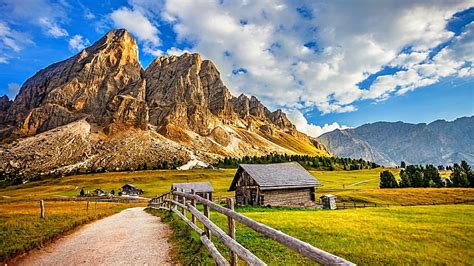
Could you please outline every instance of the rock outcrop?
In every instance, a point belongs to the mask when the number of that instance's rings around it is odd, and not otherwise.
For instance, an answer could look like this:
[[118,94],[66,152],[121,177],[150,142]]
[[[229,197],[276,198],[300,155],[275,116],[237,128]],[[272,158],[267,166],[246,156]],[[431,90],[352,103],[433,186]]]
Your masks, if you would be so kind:
[[[281,110],[271,111],[256,98],[243,95],[235,98],[224,84],[216,67],[211,61],[202,59],[199,54],[184,54],[180,56],[159,56],[144,70],[139,63],[137,43],[129,33],[124,29],[111,31],[98,41],[71,58],[54,64],[38,72],[24,83],[13,103],[6,97],[0,98],[0,143],[0,166],[9,171],[21,171],[32,173],[55,171],[72,171],[83,167],[133,168],[143,164],[152,165],[165,162],[184,162],[190,158],[209,162],[225,156],[261,155],[271,152],[323,155],[327,154],[321,145],[298,131]],[[61,142],[47,140],[54,138],[72,145],[61,155],[60,150]],[[48,150],[59,153],[58,157],[48,154]],[[36,165],[31,158],[41,158]]]

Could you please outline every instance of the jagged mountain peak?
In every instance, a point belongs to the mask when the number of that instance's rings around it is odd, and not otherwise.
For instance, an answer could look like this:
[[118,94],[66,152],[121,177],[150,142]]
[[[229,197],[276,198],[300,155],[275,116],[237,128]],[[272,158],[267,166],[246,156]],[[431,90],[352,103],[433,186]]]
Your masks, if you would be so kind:
[[354,128],[343,130],[337,130],[323,134],[317,139],[322,143],[334,154],[341,157],[361,158],[385,165],[396,166],[403,160],[408,164],[449,164],[465,160],[469,163],[474,163],[474,131],[474,117],[463,117],[452,121],[438,120],[428,124],[424,123],[413,124],[401,122],[382,122],[367,124]]
[[[144,70],[138,61],[138,47],[134,38],[124,29],[111,31],[93,44],[76,55],[43,69],[25,82],[15,100],[4,111],[0,112],[0,142],[7,143],[5,157],[0,162],[9,169],[11,160],[16,161],[29,155],[29,151],[22,152],[20,156],[13,151],[23,148],[14,145],[38,145],[42,147],[30,149],[39,152],[48,151],[42,145],[58,145],[58,141],[43,143],[44,136],[68,136],[67,131],[82,131],[79,135],[69,132],[73,136],[80,138],[87,135],[86,139],[70,140],[81,144],[88,154],[72,157],[72,161],[82,158],[95,158],[87,165],[113,167],[131,167],[139,163],[148,163],[163,160],[174,161],[194,156],[209,162],[223,156],[263,155],[270,152],[316,154],[326,154],[320,145],[298,131],[281,110],[271,111],[254,96],[248,97],[243,94],[235,98],[224,83],[216,66],[196,53],[158,57]],[[126,145],[132,147],[130,152],[115,154],[118,148],[110,145]],[[46,165],[37,165],[35,169],[52,169],[63,162],[56,162]],[[35,165],[34,156],[26,158],[25,167],[31,168]],[[160,156],[162,149],[181,151]],[[146,143],[146,149],[140,150],[138,143]],[[17,138],[30,140],[13,142]],[[38,135],[42,135],[41,140],[36,141]]]

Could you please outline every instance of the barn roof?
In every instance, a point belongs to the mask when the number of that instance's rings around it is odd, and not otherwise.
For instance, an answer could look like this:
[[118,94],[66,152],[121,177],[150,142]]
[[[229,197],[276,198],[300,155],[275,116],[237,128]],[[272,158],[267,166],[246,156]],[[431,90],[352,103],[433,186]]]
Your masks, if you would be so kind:
[[236,189],[236,185],[241,172],[244,171],[248,173],[252,177],[262,190],[276,189],[293,188],[310,187],[319,186],[320,182],[315,178],[297,162],[290,162],[286,163],[262,164],[241,164],[236,174],[229,190],[232,191]]
[[141,190],[139,188],[131,184],[124,184],[126,185],[122,186],[122,189],[127,188],[127,187],[132,189]]
[[191,193],[191,191],[193,188],[195,192],[199,192],[204,193],[214,192],[214,190],[212,186],[209,182],[193,182],[191,183],[174,183],[171,188],[174,190],[175,189],[182,189],[187,193]]

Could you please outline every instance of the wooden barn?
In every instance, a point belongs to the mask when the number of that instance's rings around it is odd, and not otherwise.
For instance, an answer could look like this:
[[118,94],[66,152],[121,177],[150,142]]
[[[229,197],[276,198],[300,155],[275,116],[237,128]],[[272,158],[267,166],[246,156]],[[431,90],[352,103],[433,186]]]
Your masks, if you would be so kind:
[[140,195],[144,193],[145,192],[141,189],[131,184],[127,184],[123,186],[122,185],[121,190],[122,194],[127,195]]
[[307,206],[305,207],[315,206],[315,187],[320,186],[320,182],[316,179],[297,162],[291,162],[287,163],[263,164],[241,164],[238,169],[230,186],[229,191],[235,191],[236,204],[240,205],[278,206]]
[[183,190],[187,193],[191,193],[193,189],[196,193],[196,194],[202,197],[205,197],[204,193],[208,193],[210,198],[208,199],[212,200],[212,194],[214,190],[212,186],[209,182],[194,182],[190,183],[173,183],[171,187],[171,190],[179,190],[177,191]]

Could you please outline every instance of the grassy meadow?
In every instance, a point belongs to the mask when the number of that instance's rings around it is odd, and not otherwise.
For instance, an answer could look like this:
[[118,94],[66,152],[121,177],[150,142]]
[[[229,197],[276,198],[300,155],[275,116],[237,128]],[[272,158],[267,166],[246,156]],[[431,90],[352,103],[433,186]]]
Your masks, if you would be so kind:
[[[215,190],[214,196],[230,196],[234,193],[227,191],[235,173],[236,169],[224,169],[220,170],[193,170],[187,171],[165,170],[158,170],[127,172],[115,172],[79,175],[33,182],[0,189],[0,201],[10,201],[27,199],[31,200],[44,199],[58,199],[78,196],[81,188],[90,191],[99,188],[109,191],[113,189],[118,193],[118,188],[127,183],[133,184],[145,190],[144,197],[153,197],[169,190],[172,183],[185,182],[199,182],[206,181],[211,182]],[[338,202],[358,202],[413,205],[418,204],[435,204],[459,202],[474,202],[474,190],[458,188],[417,188],[395,189],[378,189],[380,172],[387,169],[379,168],[378,169],[345,171],[310,171],[323,185],[316,190],[317,196],[327,193],[338,195]],[[397,176],[400,169],[389,169]]]
[[0,261],[4,262],[14,256],[28,250],[38,247],[67,232],[81,225],[121,211],[126,208],[134,206],[145,205],[143,202],[131,204],[102,202],[97,203],[97,208],[95,203],[90,203],[89,210],[86,210],[86,201],[45,201],[45,218],[40,220],[40,210],[38,201],[14,201],[4,202],[0,201]]
[[[238,211],[253,219],[273,227],[329,252],[361,265],[386,264],[445,264],[454,265],[464,264],[469,265],[474,263],[474,252],[471,247],[474,243],[474,205],[439,205],[433,206],[392,207],[386,208],[367,208],[335,211],[313,210],[284,210],[249,208],[240,208]],[[246,227],[237,223],[237,240],[267,263],[271,265],[285,265],[312,264],[307,259],[272,240],[266,238]],[[202,257],[203,251],[197,252],[196,243],[198,241],[197,234],[183,231],[185,227],[183,222],[165,212],[151,211],[163,217],[165,221],[172,222],[172,228],[180,228],[177,239],[182,239],[184,234],[195,235],[190,237],[195,242],[183,241],[177,246],[176,255],[185,263],[194,260],[205,264],[211,259]],[[226,226],[226,218],[212,211],[211,219],[225,230]],[[215,239],[218,247],[225,256],[229,256],[228,252],[223,244]]]
[[[318,247],[360,264],[411,264],[415,263],[446,264],[474,263],[472,251],[468,248],[473,244],[474,205],[440,205],[436,206],[401,207],[353,209],[333,211],[290,209],[238,208],[239,212],[308,242]],[[208,181],[212,183],[217,197],[234,195],[227,191],[236,169],[218,170],[193,170],[189,171],[161,170],[126,172],[113,172],[71,176],[32,182],[0,189],[0,261],[40,245],[82,224],[113,214],[133,205],[121,203],[99,203],[97,211],[92,205],[87,213],[84,201],[69,201],[78,197],[81,187],[90,192],[98,187],[108,191],[114,189],[117,193],[122,184],[131,183],[145,190],[144,197],[152,197],[169,190],[172,183]],[[343,171],[309,171],[324,185],[317,189],[317,197],[325,193],[338,195],[338,202],[354,202],[381,203],[399,205],[451,204],[455,202],[474,202],[474,189],[452,188],[424,188],[378,189],[380,172],[387,169]],[[251,250],[271,264],[291,264],[308,263],[305,259],[244,227],[238,226],[238,240]],[[196,235],[186,229],[172,217],[167,217],[175,231],[175,240],[181,250],[177,254],[200,254],[202,248]],[[39,220],[39,199],[46,199],[46,219]],[[213,220],[224,228],[226,219],[213,212]],[[195,240],[193,246],[186,245],[188,237]],[[400,169],[389,169],[397,176]],[[195,259],[199,261],[196,256],[189,256]]]

